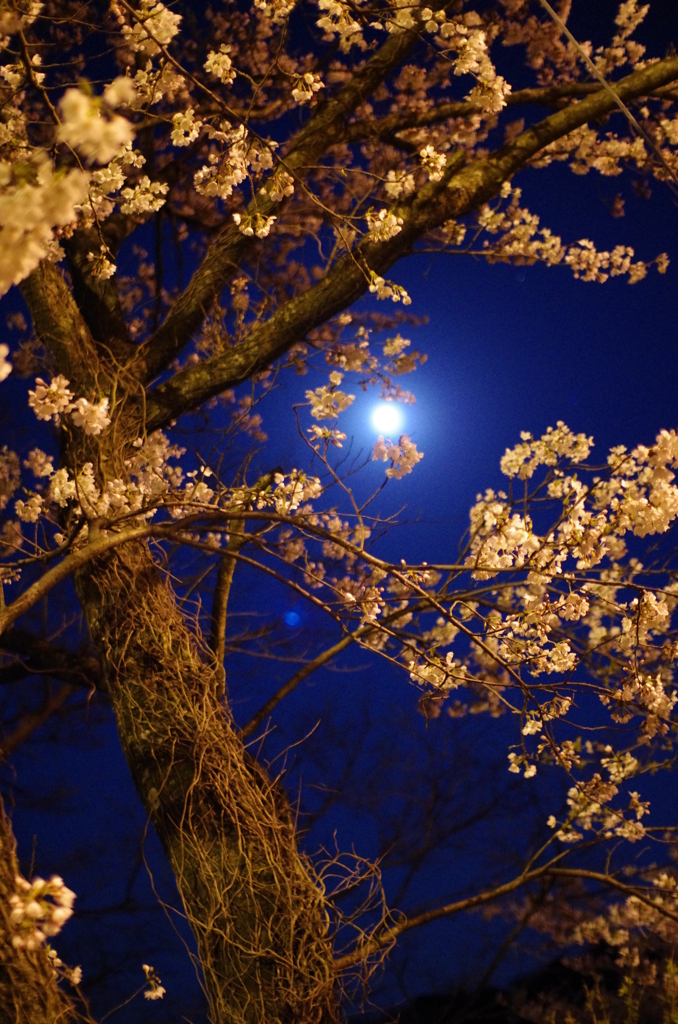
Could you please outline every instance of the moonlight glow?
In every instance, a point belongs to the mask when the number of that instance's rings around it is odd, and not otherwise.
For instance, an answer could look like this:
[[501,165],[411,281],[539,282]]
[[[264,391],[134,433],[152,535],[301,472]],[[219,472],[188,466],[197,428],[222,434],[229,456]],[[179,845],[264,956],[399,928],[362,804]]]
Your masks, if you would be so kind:
[[402,413],[399,407],[394,403],[380,403],[372,412],[371,420],[374,427],[380,434],[387,435],[395,435],[399,433],[403,420]]

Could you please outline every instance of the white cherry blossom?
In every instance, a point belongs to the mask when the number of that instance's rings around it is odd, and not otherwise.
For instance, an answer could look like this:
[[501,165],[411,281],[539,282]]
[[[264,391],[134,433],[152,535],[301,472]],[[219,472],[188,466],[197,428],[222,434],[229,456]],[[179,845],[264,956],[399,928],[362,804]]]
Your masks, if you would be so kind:
[[83,429],[87,435],[99,435],[111,422],[108,414],[109,400],[106,396],[97,403],[92,403],[84,398],[77,399],[71,406],[71,417],[75,425]]

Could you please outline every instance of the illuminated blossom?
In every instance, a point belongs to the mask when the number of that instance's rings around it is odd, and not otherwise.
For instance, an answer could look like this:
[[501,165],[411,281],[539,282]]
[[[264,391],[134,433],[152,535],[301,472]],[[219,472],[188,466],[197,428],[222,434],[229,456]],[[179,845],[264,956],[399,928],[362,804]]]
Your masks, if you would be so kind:
[[330,376],[330,385],[318,387],[314,390],[307,390],[305,394],[306,399],[311,403],[311,415],[318,419],[330,419],[334,418],[351,405],[354,400],[355,396],[343,392],[337,389],[342,380],[343,375],[335,370]]
[[375,241],[385,241],[395,236],[402,230],[403,218],[399,217],[385,209],[381,209],[377,214],[370,212],[367,215],[369,233],[369,237]]
[[[167,46],[178,33],[182,17],[167,9],[163,3],[152,0],[141,0],[141,4],[135,20],[132,26],[122,24],[122,33],[133,50],[152,56],[158,53],[161,46]],[[114,11],[117,5],[111,4]]]
[[5,344],[0,344],[0,381],[2,381],[12,372],[12,364],[8,361],[7,357],[9,354],[9,346]]
[[57,130],[57,139],[71,146],[90,162],[95,161],[104,164],[111,160],[122,148],[131,143],[134,137],[134,129],[131,123],[120,115],[114,114],[103,118],[98,102],[78,89],[70,88],[65,91],[59,105],[61,123]]
[[153,1001],[163,998],[166,993],[165,989],[161,984],[161,979],[156,975],[153,967],[143,963],[142,968],[145,974],[149,988],[145,990],[144,995],[145,999]]
[[296,102],[302,104],[310,102],[314,96],[320,89],[324,88],[324,84],[321,80],[319,75],[308,72],[298,79],[292,91],[292,95]]
[[109,398],[103,398],[97,403],[90,403],[86,398],[81,398],[73,402],[71,414],[72,419],[76,426],[81,427],[87,435],[98,435],[111,423],[108,414]]
[[48,881],[36,876],[31,883],[19,875],[15,877],[15,892],[9,896],[9,903],[12,909],[9,916],[14,932],[11,941],[13,947],[19,949],[34,950],[40,947],[47,937],[51,937],[59,933],[66,921],[72,916],[75,894],[65,886],[63,879],[58,876],[52,876]]
[[74,396],[68,387],[69,381],[59,373],[48,385],[40,378],[36,378],[36,385],[35,390],[29,390],[29,407],[32,408],[39,420],[49,420],[68,409]]
[[414,467],[423,457],[423,453],[417,451],[416,444],[406,435],[402,435],[396,445],[389,441],[385,441],[383,435],[379,437],[373,448],[372,460],[385,461],[391,460],[391,465],[386,471],[386,476],[400,479],[411,472]]
[[171,136],[173,144],[178,147],[185,147],[197,139],[202,125],[201,121],[195,119],[194,110],[192,107],[184,111],[176,113],[173,117],[173,123],[174,127]]
[[204,65],[205,70],[216,77],[224,84],[231,84],[235,78],[236,74],[232,67],[232,63],[229,53],[233,50],[231,46],[222,43],[218,52],[211,50]]

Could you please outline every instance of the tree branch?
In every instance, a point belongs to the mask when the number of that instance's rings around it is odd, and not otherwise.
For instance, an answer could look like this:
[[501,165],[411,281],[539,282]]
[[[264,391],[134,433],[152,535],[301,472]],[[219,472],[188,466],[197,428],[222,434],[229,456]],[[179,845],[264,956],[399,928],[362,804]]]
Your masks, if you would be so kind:
[[24,715],[20,720],[17,726],[9,736],[0,741],[0,759],[5,760],[60,708],[71,695],[76,691],[76,687],[70,684],[64,684],[58,691],[47,699],[40,711]]
[[450,181],[447,192],[439,197],[436,217],[439,223],[468,212],[468,197],[473,197],[473,209],[497,193],[503,182],[509,179],[546,146],[592,120],[598,120],[617,108],[615,94],[624,101],[630,101],[678,79],[678,56],[673,56],[629,75],[615,84],[611,90],[601,89],[577,103],[558,111],[527,129],[514,140],[488,156],[472,162],[465,167]]
[[74,686],[102,689],[98,662],[95,658],[76,653],[21,629],[11,629],[0,636],[0,650],[17,656],[22,660],[0,671],[0,683],[5,684],[16,681],[10,677],[12,669],[21,669],[22,673],[16,679],[33,674],[45,674],[60,678]]
[[649,897],[636,887],[626,884],[607,874],[581,869],[566,869],[546,865],[524,873],[509,882],[486,891],[402,920],[393,926],[370,938],[357,949],[334,961],[334,966],[337,971],[342,971],[358,963],[385,946],[390,944],[404,932],[432,921],[474,908],[497,899],[539,878],[558,877],[582,878],[598,882],[634,898],[675,922],[678,922],[678,915],[663,905],[658,905]]
[[[577,128],[616,109],[615,99],[605,90],[600,90],[533,125],[514,140],[488,156],[479,158],[463,167],[464,154],[458,154],[446,187],[431,182],[413,196],[410,202],[394,211],[405,219],[401,232],[388,241],[376,243],[365,240],[341,258],[320,282],[288,302],[233,349],[190,367],[150,392],[147,402],[147,429],[160,428],[228,388],[241,383],[268,366],[304,338],[309,331],[348,307],[367,291],[369,285],[368,268],[382,275],[413,247],[420,237],[450,219],[466,215],[497,194],[503,182],[509,179],[547,145]],[[678,79],[678,57],[673,56],[632,74],[616,83],[614,90],[625,102]]]
[[[271,697],[250,720],[240,732],[241,738],[246,738],[251,735],[280,702],[302,682],[316,670],[326,664],[352,643],[359,640],[374,628],[372,624],[366,623],[347,635],[306,664],[275,692]],[[391,613],[380,620],[382,624],[388,624],[393,622],[404,615],[420,609],[408,607],[407,611],[397,610]]]
[[122,532],[99,536],[81,548],[71,552],[60,562],[47,571],[12,602],[0,611],[0,636],[58,584],[90,561],[125,543],[145,538],[165,532],[171,532],[171,528],[154,526],[146,524]]
[[[252,734],[277,705],[305,679],[319,668],[328,663],[334,657],[357,639],[355,634],[349,634],[305,665],[281,687],[271,697],[250,720],[241,731],[240,736],[245,739]],[[366,632],[365,628],[356,632]]]
[[659,905],[650,897],[645,895],[642,889],[626,884],[607,874],[583,869],[552,868],[548,873],[556,877],[576,877],[598,882],[637,900],[678,924],[678,914],[667,908],[665,904]]
[[[183,293],[175,302],[163,323],[143,345],[140,354],[145,363],[146,380],[150,380],[165,368],[190,340],[193,333],[200,325],[213,302],[235,271],[254,242],[242,234],[234,224],[228,224],[209,247],[203,261]],[[291,173],[315,163],[328,147],[336,143],[349,116],[399,64],[417,40],[411,33],[392,34],[384,44],[331,100],[318,106],[314,114],[291,143],[284,157],[283,166]],[[253,208],[265,215],[277,205],[270,199],[258,197]]]
[[[73,293],[79,308],[93,336],[94,342],[103,344],[118,362],[124,363],[138,353],[138,347],[130,341],[114,278],[106,279],[93,277],[87,255],[91,252],[98,253],[100,245],[100,235],[91,227],[88,231],[80,230],[64,243],[70,264],[73,283]],[[112,249],[114,256],[119,248],[119,243],[126,234],[126,220],[110,218],[104,225],[106,242]]]
[[362,961],[385,946],[391,944],[404,932],[435,920],[477,907],[506,895],[540,877],[545,873],[545,869],[537,869],[519,876],[511,881],[484,892],[431,910],[410,918],[405,918],[389,928],[370,938],[356,949],[334,961],[335,970],[342,971]]
[[[441,104],[428,110],[409,110],[389,115],[378,120],[353,122],[344,126],[340,141],[351,142],[384,139],[396,133],[409,129],[429,126],[453,118],[482,114],[485,110],[481,105],[468,101],[455,101]],[[553,106],[563,99],[584,96],[601,90],[599,83],[568,83],[564,85],[539,88],[528,88],[511,93],[506,98],[506,109],[520,105],[532,105]]]
[[33,272],[21,282],[20,289],[29,309],[38,340],[55,356],[59,372],[63,374],[81,390],[91,388],[94,378],[94,369],[98,364],[98,358],[90,331],[61,273],[54,263],[44,259]]
[[[364,140],[387,140],[395,134],[412,128],[426,127],[453,118],[469,116],[483,112],[483,108],[478,104],[467,101],[458,101],[441,104],[428,110],[412,110],[390,115],[377,120],[355,122],[345,125],[341,140],[349,143]],[[560,106],[563,100],[582,97],[600,92],[603,86],[596,82],[574,82],[556,86],[528,88],[511,93],[506,98],[506,110],[520,105]],[[675,95],[670,92],[670,86],[650,91],[647,96],[663,99],[676,99]]]
[[244,526],[230,532],[226,550],[220,559],[213,598],[211,624],[210,647],[214,654],[215,666],[215,674],[217,678],[217,699],[221,700],[226,694],[226,678],[224,661],[225,655],[225,634],[229,596],[237,559],[235,557],[245,542]]

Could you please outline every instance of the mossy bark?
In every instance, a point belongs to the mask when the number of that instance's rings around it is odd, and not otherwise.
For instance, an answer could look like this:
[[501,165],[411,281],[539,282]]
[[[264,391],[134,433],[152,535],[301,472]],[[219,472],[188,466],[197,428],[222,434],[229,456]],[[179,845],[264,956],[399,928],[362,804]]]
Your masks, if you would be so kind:
[[202,652],[177,607],[172,590],[144,544],[134,542],[81,572],[76,583],[117,721],[119,737],[137,789],[171,863],[186,914],[196,938],[213,1024],[262,1024],[330,1021],[337,1017],[331,946],[322,890],[309,862],[298,852],[290,810],[282,791],[247,753],[236,734],[229,712],[218,699],[218,681],[207,651]]

